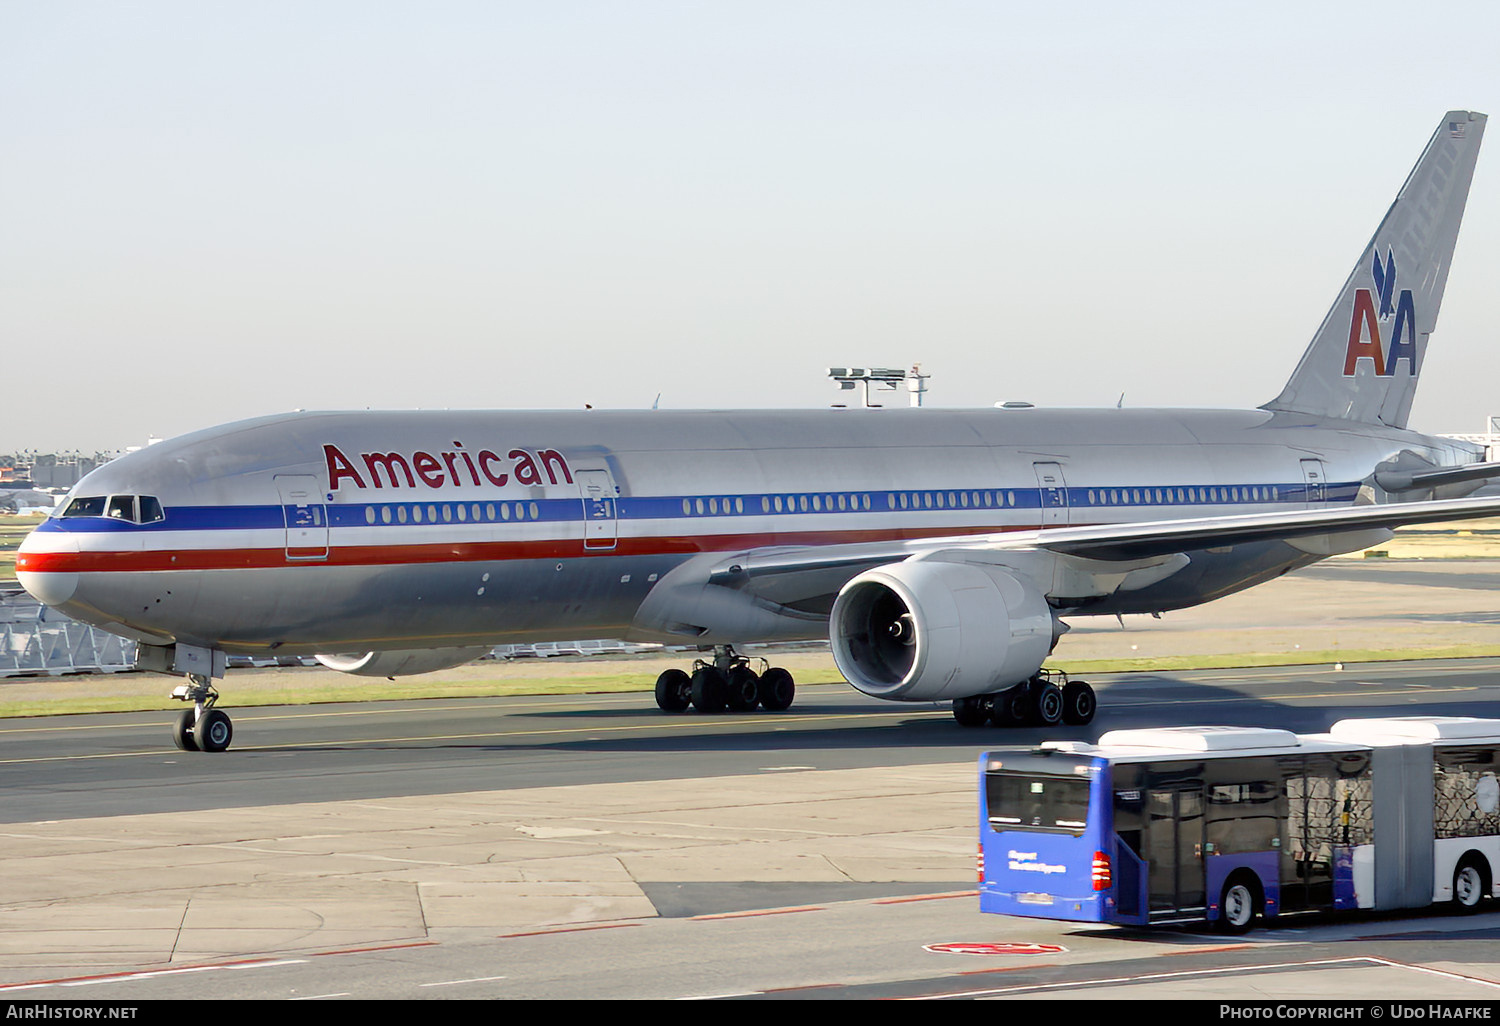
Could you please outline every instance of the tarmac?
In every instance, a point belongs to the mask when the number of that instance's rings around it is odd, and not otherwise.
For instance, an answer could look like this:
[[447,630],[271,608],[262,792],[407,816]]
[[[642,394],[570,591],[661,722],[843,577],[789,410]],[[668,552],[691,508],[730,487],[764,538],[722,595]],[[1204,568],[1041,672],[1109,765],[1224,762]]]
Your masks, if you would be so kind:
[[[0,830],[0,994],[4,983],[146,965],[171,966],[292,951],[420,942],[657,916],[650,886],[673,881],[722,882],[930,883],[935,890],[974,877],[973,766],[966,764],[783,773],[769,789],[764,775],[656,784],[605,784],[11,824]],[[1408,561],[1386,556],[1397,580],[1379,588],[1295,575],[1166,619],[1078,628],[1062,642],[1070,660],[1170,653],[1385,647],[1435,649],[1456,643],[1500,646],[1500,623],[1490,623],[1500,561],[1451,548],[1460,559]],[[54,680],[0,688],[1,701],[16,687],[58,687]],[[89,686],[121,686],[113,679],[90,678]]]
[[785,773],[768,789],[765,775],[655,784],[612,784],[35,823],[5,827],[0,865],[0,981],[32,978],[26,970],[97,972],[120,966],[180,964],[306,949],[338,949],[654,917],[659,913],[644,888],[652,882],[933,882],[936,891],[974,875],[972,766]]

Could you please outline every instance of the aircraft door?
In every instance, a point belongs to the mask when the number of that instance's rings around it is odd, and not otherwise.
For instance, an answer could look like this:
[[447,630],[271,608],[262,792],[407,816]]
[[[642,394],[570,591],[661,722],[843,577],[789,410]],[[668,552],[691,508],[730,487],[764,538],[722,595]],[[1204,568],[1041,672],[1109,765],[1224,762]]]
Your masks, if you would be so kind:
[[607,469],[575,469],[575,478],[580,488],[583,505],[584,529],[584,550],[589,551],[606,551],[615,549],[618,536],[617,494],[612,476]]
[[301,561],[326,559],[329,551],[329,532],[326,508],[322,501],[318,479],[311,475],[277,475],[275,479],[280,497],[286,532],[285,551],[287,559]]
[[1305,499],[1308,508],[1318,508],[1326,501],[1327,495],[1325,470],[1323,462],[1318,459],[1302,459],[1301,464],[1303,474]]
[[1055,462],[1034,462],[1033,466],[1039,486],[1041,527],[1064,525],[1069,524],[1069,509],[1067,489],[1061,466]]

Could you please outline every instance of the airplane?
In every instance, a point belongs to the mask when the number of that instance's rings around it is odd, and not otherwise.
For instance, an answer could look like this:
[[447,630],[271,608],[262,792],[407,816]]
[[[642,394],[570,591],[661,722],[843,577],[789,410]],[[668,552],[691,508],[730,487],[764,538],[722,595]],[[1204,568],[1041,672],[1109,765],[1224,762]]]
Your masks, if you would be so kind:
[[1408,415],[1439,308],[1487,116],[1452,110],[1441,121],[1280,394],[1257,409],[936,409],[295,412],[199,431],[121,457],[87,475],[18,550],[17,578],[43,604],[138,642],[140,668],[184,677],[172,740],[183,750],[225,751],[234,735],[216,688],[229,655],[306,655],[347,674],[392,677],[458,666],[501,644],[604,636],[696,647],[708,657],[660,674],[655,699],[662,711],[786,710],[796,685],[786,669],[753,664],[736,646],[827,638],[840,673],[865,695],[902,702],[949,702],[960,725],[1090,723],[1098,705],[1092,687],[1043,668],[1071,617],[1164,612],[1208,602],[1336,554],[1380,544],[1398,525],[1500,515],[1500,498],[1472,496],[1500,471],[1478,446],[1408,430]]
[[58,497],[45,492],[29,489],[16,489],[10,490],[0,489],[0,514],[11,514],[37,512],[50,512],[56,506]]

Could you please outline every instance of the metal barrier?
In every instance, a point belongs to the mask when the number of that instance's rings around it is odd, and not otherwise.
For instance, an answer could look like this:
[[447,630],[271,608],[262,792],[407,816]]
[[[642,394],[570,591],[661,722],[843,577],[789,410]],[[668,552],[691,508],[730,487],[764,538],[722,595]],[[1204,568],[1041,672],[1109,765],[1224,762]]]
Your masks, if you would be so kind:
[[22,590],[0,590],[0,677],[78,673],[119,672],[135,669],[136,643],[70,619],[39,604]]

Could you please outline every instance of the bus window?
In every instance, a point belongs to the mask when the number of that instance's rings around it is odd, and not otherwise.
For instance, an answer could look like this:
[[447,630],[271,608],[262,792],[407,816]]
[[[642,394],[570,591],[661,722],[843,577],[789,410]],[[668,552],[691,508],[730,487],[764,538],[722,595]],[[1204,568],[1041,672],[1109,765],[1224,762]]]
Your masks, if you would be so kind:
[[1496,750],[1494,746],[1449,748],[1436,752],[1434,780],[1434,830],[1437,838],[1487,837],[1500,834],[1500,784],[1497,780]]
[[1259,780],[1254,782],[1208,785],[1208,817],[1206,827],[1207,852],[1213,854],[1241,854],[1271,850],[1279,845],[1279,781]]
[[991,825],[994,829],[1080,833],[1087,825],[1089,780],[1078,776],[1063,776],[999,771],[988,773],[986,781],[988,806]]

